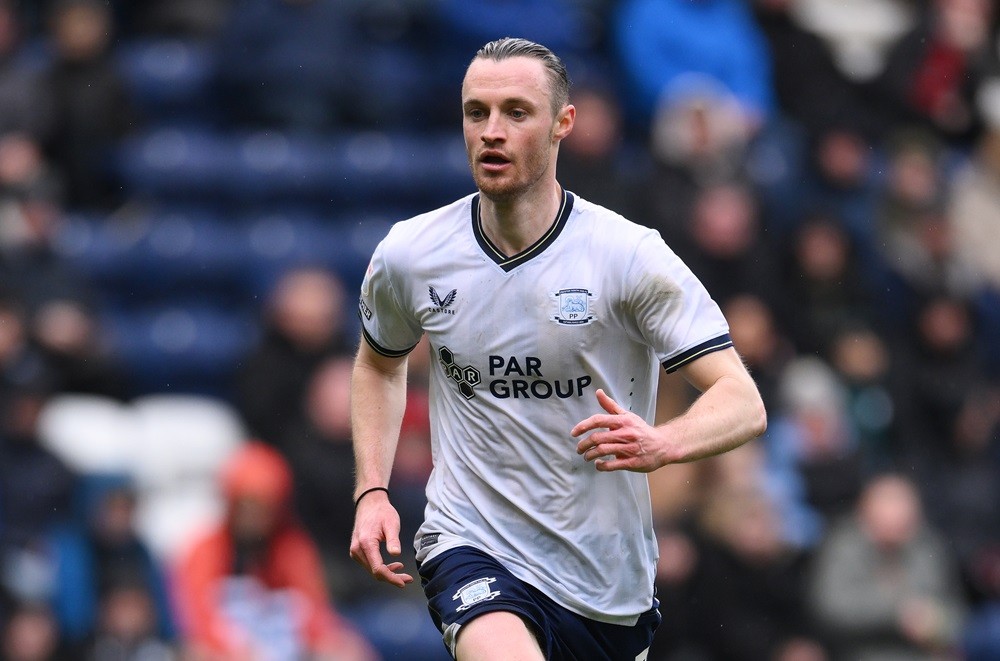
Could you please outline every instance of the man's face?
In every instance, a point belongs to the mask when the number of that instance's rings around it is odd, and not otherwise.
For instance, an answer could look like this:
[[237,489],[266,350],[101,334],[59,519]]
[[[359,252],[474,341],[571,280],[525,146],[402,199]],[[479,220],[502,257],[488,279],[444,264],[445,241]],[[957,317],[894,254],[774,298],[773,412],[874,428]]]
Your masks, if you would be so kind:
[[526,57],[515,57],[498,62],[487,59],[475,59],[467,70],[462,90],[464,137],[473,178],[480,191],[490,199],[508,199],[523,193],[548,177],[553,177],[558,143],[571,131],[575,114],[572,106],[564,106],[553,116],[550,81],[544,64],[537,59]]

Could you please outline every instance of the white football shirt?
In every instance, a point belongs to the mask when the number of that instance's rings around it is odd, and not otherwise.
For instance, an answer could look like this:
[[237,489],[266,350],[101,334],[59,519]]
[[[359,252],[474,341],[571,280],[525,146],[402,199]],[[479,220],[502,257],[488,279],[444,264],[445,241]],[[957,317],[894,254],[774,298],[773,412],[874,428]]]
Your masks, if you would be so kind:
[[601,473],[577,454],[570,428],[591,415],[602,412],[594,392],[602,387],[615,401],[653,423],[659,364],[671,371],[705,353],[731,346],[727,322],[703,286],[654,231],[566,191],[561,209],[550,230],[529,249],[506,258],[482,232],[477,194],[395,225],[376,249],[362,286],[360,308],[364,337],[375,350],[389,356],[406,355],[426,332],[435,361],[430,380],[433,470],[428,483],[425,519],[416,536],[417,559],[421,562],[458,545],[473,545],[498,559],[517,577],[537,587],[561,605],[590,619],[631,626],[651,606],[657,555],[646,474],[622,471]]

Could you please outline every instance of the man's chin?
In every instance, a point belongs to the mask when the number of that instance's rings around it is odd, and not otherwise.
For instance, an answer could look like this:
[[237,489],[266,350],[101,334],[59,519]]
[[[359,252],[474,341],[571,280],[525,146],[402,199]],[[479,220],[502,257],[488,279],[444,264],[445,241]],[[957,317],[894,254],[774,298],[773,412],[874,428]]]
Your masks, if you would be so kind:
[[492,200],[499,200],[508,199],[517,194],[519,189],[509,181],[493,178],[480,176],[474,178],[476,186],[482,195]]

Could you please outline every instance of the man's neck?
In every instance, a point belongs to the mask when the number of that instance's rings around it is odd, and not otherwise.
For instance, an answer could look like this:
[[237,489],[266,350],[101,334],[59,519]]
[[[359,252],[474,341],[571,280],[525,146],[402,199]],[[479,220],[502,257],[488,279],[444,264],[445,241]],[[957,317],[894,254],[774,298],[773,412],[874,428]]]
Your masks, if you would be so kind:
[[511,198],[490,199],[481,194],[480,201],[480,213],[483,231],[493,244],[509,257],[521,253],[540,239],[555,221],[563,199],[563,189],[555,181],[537,194],[526,194]]

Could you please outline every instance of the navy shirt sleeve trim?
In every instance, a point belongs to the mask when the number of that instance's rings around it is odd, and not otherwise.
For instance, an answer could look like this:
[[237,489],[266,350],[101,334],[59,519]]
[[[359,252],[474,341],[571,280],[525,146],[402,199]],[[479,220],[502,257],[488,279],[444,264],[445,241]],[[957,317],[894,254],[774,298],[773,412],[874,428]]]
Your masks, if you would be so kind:
[[663,368],[669,373],[673,372],[696,359],[704,355],[731,347],[733,344],[730,336],[728,333],[702,343],[685,351],[669,360],[662,363]]
[[365,340],[371,347],[375,351],[383,356],[395,358],[406,356],[416,347],[416,343],[408,348],[401,350],[394,350],[381,346],[369,333],[362,325],[362,333]]

